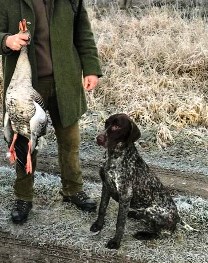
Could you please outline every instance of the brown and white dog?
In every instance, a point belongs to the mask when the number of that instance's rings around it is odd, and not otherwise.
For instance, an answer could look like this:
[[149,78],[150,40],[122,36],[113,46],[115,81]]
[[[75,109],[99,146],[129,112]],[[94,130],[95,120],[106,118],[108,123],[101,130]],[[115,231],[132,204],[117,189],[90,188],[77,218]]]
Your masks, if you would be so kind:
[[150,172],[148,166],[139,154],[134,144],[135,141],[139,139],[141,135],[139,129],[133,121],[125,114],[116,114],[109,117],[105,123],[105,131],[97,136],[97,143],[107,149],[105,162],[100,170],[100,175],[103,183],[101,199],[98,216],[97,220],[93,224],[89,230],[95,232],[99,231],[103,228],[106,211],[110,198],[111,197],[119,203],[119,208],[117,220],[115,236],[107,242],[107,247],[111,249],[118,249],[124,233],[125,225],[127,216],[144,221],[146,226],[145,230],[139,231],[133,236],[138,239],[156,238],[160,233],[163,228],[172,232],[175,230],[177,224],[180,220],[176,206],[172,198],[167,190],[156,176]]

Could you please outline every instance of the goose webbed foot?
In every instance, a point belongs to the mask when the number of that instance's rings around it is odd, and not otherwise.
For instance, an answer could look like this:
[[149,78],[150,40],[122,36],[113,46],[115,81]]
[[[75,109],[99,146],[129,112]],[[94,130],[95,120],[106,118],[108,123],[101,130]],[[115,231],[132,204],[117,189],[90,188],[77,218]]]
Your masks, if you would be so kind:
[[16,152],[15,149],[15,143],[17,139],[17,136],[19,135],[15,134],[14,134],[12,142],[9,148],[9,154],[8,152],[9,158],[11,163],[14,163],[17,158]]

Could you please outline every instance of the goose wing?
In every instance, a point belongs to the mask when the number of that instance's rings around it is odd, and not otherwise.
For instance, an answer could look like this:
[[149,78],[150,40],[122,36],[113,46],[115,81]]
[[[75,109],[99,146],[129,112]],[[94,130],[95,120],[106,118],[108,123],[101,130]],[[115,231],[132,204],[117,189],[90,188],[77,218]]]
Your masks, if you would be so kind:
[[33,152],[37,144],[38,140],[38,138],[46,134],[46,130],[48,121],[47,116],[45,111],[40,105],[40,104],[35,101],[33,101],[33,103],[35,107],[35,113],[31,119],[30,120],[30,127],[31,137],[30,135],[31,143],[31,152]]

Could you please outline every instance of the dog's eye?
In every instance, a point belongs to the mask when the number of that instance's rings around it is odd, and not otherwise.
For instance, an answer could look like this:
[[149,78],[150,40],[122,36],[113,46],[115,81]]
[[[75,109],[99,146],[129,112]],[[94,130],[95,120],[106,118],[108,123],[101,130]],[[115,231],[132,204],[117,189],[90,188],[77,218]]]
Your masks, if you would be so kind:
[[115,131],[121,129],[121,127],[117,125],[113,125],[111,128],[112,131]]

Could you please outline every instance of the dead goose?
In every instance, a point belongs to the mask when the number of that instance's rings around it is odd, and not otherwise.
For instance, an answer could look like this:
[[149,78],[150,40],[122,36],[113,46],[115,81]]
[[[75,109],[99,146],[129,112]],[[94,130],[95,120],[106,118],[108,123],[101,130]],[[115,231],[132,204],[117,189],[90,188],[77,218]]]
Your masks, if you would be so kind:
[[[46,131],[47,121],[47,117],[44,106],[43,100],[39,93],[33,88],[32,83],[32,79],[31,66],[28,58],[27,49],[27,45],[21,48],[19,57],[10,83],[7,89],[5,99],[5,104],[6,110],[4,118],[4,135],[6,140],[10,146],[9,151],[10,161],[14,162],[17,158],[15,150],[15,143],[19,134],[29,139],[28,148],[26,164],[25,168],[27,173],[32,173],[32,165],[31,156],[37,144],[39,137],[45,135]],[[27,24],[24,18],[19,24],[19,29],[21,33],[30,34],[27,28]]]

